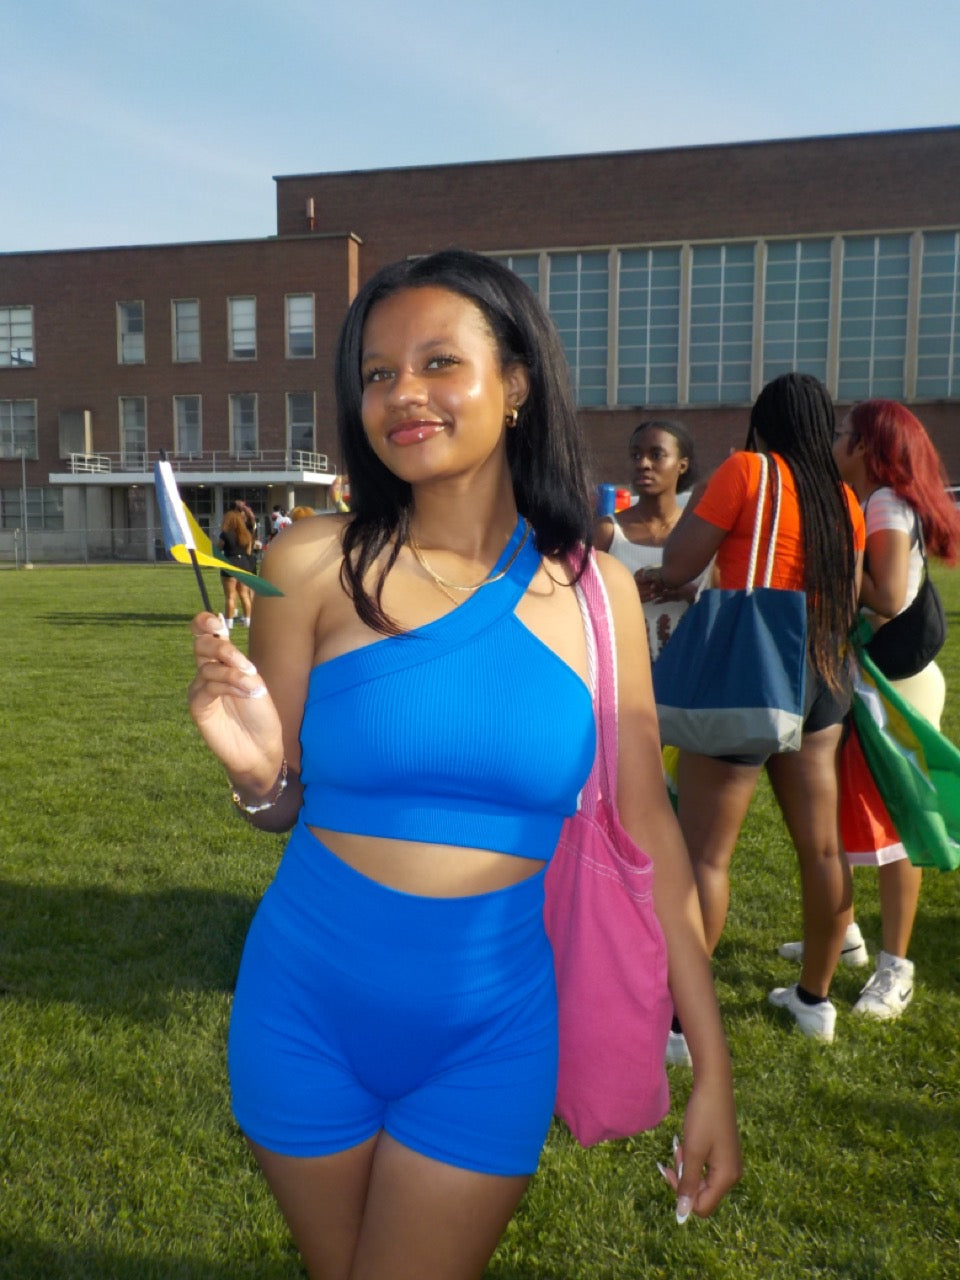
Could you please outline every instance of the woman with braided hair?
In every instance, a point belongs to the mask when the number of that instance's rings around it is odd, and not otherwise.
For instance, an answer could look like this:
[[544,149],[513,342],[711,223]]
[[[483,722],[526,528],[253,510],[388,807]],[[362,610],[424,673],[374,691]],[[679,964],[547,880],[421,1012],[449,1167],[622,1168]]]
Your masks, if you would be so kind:
[[[837,760],[843,720],[852,697],[846,670],[847,637],[855,618],[864,542],[864,521],[854,494],[843,484],[833,454],[834,411],[827,390],[811,375],[788,372],[765,386],[752,408],[746,449],[732,454],[712,476],[702,496],[666,542],[661,578],[666,589],[688,581],[702,571],[714,555],[721,588],[744,588],[761,473],[760,452],[766,453],[778,474],[781,494],[779,535],[771,585],[775,588],[806,591],[808,614],[808,663],[803,741],[799,751],[761,757],[746,755],[715,757],[681,751],[678,772],[678,818],[693,860],[709,949],[714,950],[723,931],[729,900],[729,868],[737,838],[761,771],[765,767],[798,855],[803,907],[805,946],[799,983],[770,992],[770,1002],[789,1011],[805,1034],[832,1042],[836,1013],[827,996],[851,911],[851,877],[839,843]],[[770,513],[765,511],[761,546],[769,535]],[[717,660],[737,660],[726,653]]]

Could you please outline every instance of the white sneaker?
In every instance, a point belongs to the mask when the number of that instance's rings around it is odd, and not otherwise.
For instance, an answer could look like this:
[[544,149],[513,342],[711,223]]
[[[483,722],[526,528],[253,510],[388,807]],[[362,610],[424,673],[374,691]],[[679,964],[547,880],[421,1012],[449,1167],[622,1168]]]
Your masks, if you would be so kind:
[[[841,961],[851,967],[864,967],[869,961],[867,949],[858,924],[855,920],[847,927],[840,956]],[[802,962],[803,954],[803,941],[782,943],[778,949],[778,954],[785,959]]]
[[692,1067],[692,1061],[685,1038],[682,1032],[675,1032],[671,1030],[668,1034],[668,1038],[665,1056],[665,1062],[669,1065],[674,1065]]
[[787,987],[775,988],[769,993],[768,1002],[776,1006],[787,1009],[791,1013],[802,1032],[806,1035],[828,1043],[833,1043],[836,1017],[836,1010],[833,1004],[828,1000],[812,1005],[807,1005],[800,1000],[797,994],[797,983]]
[[914,985],[914,965],[910,960],[893,956],[881,950],[878,956],[876,969],[863,988],[852,1012],[881,1020],[891,1020],[899,1017],[912,1000]]

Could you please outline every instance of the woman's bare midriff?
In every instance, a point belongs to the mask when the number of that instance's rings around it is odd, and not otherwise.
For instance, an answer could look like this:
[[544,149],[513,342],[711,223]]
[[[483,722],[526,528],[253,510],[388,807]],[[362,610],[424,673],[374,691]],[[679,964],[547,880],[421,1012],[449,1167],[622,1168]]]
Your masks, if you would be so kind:
[[541,861],[494,851],[439,844],[432,844],[339,832],[312,826],[308,829],[342,861],[367,878],[398,891],[425,897],[464,897],[492,892],[517,884],[538,872],[545,864]]

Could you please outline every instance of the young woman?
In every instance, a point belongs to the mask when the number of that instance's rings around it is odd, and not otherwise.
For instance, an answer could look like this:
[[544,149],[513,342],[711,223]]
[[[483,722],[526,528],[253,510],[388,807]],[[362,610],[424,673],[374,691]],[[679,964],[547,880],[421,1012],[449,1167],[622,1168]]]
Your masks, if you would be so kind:
[[[453,250],[383,269],[357,294],[341,333],[336,384],[341,444],[351,479],[351,515],[297,523],[269,546],[263,569],[285,594],[259,602],[248,663],[206,613],[193,620],[197,670],[190,697],[195,722],[227,770],[238,804],[258,827],[294,831],[248,936],[236,989],[229,1052],[234,1110],[314,1278],[479,1278],[534,1171],[550,1121],[556,1081],[557,1031],[552,958],[542,922],[543,871],[593,760],[594,732],[583,627],[572,580],[591,528],[577,430],[559,338],[533,295],[511,272],[489,259]],[[680,1216],[709,1213],[740,1172],[730,1075],[689,862],[661,782],[659,741],[648,664],[620,664],[620,776],[651,782],[621,790],[620,814],[628,830],[656,858],[656,906],[667,938],[673,997],[690,1028],[696,1078],[684,1125],[681,1177],[669,1170]],[[620,654],[642,651],[644,622],[630,574],[604,556]],[[347,739],[329,727],[350,724]]]
[[659,568],[662,561],[662,548],[681,516],[683,508],[677,500],[678,493],[687,493],[695,479],[694,449],[692,437],[681,424],[665,420],[651,420],[636,427],[630,437],[629,454],[634,467],[633,485],[638,495],[638,502],[616,515],[601,518],[595,525],[594,542],[598,550],[608,551],[634,574],[643,606],[651,662],[655,661],[679,619],[696,596],[701,579],[661,593],[647,578],[646,570]]
[[[835,436],[834,453],[840,473],[859,498],[866,520],[866,556],[860,595],[861,609],[877,634],[913,603],[924,579],[926,553],[955,565],[960,547],[960,513],[946,492],[947,476],[938,454],[920,421],[902,403],[886,400],[867,400],[852,407]],[[849,855],[853,863],[878,866],[882,932],[882,945],[875,970],[855,1003],[853,1012],[884,1020],[898,1018],[913,997],[914,967],[907,954],[917,910],[923,872],[911,864],[900,846],[886,854],[873,857],[866,851]],[[945,702],[945,679],[935,659],[891,683],[924,717],[938,727]],[[855,924],[847,937],[847,946],[864,945]]]
[[[781,515],[772,587],[807,591],[809,636],[806,715],[801,750],[762,758],[747,756],[714,757],[681,751],[678,772],[678,816],[694,865],[708,944],[712,953],[721,937],[729,902],[729,868],[737,838],[760,773],[765,766],[798,855],[803,907],[805,946],[799,983],[770,992],[771,1002],[790,1011],[803,1033],[829,1042],[833,1040],[836,1012],[827,995],[850,914],[850,872],[839,846],[837,754],[851,691],[844,667],[847,638],[855,613],[863,544],[863,520],[853,494],[843,484],[832,456],[833,407],[825,387],[807,374],[786,374],[766,385],[752,408],[746,452],[733,453],[715,472],[694,511],[687,514],[665,546],[662,576],[667,587],[688,581],[704,569],[714,555],[721,588],[744,588],[760,480],[759,451],[767,452],[780,477]],[[770,525],[767,513],[761,547],[765,548]]]
[[[225,514],[219,536],[219,546],[228,560],[239,568],[253,570],[252,558],[254,546],[254,537],[242,512],[236,506]],[[246,582],[221,569],[220,576],[225,598],[224,614],[228,629],[232,629],[238,610],[238,601],[241,608],[240,624],[249,628],[252,614],[252,590]]]

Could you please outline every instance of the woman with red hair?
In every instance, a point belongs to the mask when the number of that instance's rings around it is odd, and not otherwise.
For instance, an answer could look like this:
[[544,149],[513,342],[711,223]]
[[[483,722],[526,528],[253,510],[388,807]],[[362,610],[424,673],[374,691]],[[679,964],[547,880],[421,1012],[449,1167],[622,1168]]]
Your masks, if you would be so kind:
[[[954,566],[960,549],[960,512],[946,491],[947,477],[942,461],[921,422],[902,403],[876,398],[855,404],[835,434],[834,454],[841,476],[855,491],[865,514],[867,542],[860,598],[861,611],[875,632],[867,650],[898,692],[938,729],[945,699],[945,680],[935,658],[928,655],[942,644],[942,612],[926,576],[926,553]],[[883,945],[874,970],[853,1009],[857,1013],[885,1020],[899,1017],[912,998],[914,969],[907,952],[917,910],[922,874],[907,858],[902,845],[874,854],[847,851],[852,863],[878,866]],[[857,924],[850,925],[844,947],[852,961],[867,959]],[[919,615],[883,634],[910,606]],[[925,630],[931,633],[925,652],[920,641]],[[922,615],[925,598],[930,608],[926,624]]]

